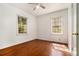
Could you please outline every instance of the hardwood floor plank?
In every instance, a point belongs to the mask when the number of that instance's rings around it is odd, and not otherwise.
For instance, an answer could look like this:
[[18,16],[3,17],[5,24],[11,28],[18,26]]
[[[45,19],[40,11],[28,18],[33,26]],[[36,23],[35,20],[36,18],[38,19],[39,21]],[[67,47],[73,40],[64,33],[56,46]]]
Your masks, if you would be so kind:
[[[53,44],[55,43],[46,42],[48,41],[38,40],[31,40],[33,41],[23,43],[21,44],[10,47],[0,50],[0,56],[70,56],[71,54],[69,52],[57,49],[55,49]],[[59,43],[59,45],[60,45],[60,44]],[[63,44],[62,43],[62,45],[63,45]]]

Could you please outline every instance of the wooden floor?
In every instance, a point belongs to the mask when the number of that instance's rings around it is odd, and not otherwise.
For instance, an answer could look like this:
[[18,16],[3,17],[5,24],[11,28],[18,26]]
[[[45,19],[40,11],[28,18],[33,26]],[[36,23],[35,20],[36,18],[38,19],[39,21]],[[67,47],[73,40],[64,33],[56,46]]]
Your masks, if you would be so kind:
[[0,56],[70,56],[70,53],[67,51],[62,50],[58,49],[55,49],[53,44],[55,44],[50,42],[39,40],[32,40],[32,41],[21,44],[17,45],[4,49],[0,50]]

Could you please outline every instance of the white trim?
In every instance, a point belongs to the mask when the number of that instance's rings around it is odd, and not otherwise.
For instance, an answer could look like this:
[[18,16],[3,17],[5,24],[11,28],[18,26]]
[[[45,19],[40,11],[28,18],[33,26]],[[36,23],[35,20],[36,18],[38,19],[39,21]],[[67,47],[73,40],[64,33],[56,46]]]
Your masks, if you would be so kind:
[[68,44],[69,50],[72,54],[72,3],[68,8]]
[[76,14],[77,16],[76,12],[77,12],[76,8],[77,10],[77,6],[74,2],[74,4],[71,4],[68,9],[68,45],[69,49],[73,56],[76,56],[76,35],[72,35],[72,33],[76,33],[76,19],[77,21],[76,17],[77,18]]
[[[77,33],[77,24],[76,26],[77,22],[77,4],[74,3],[73,6],[73,24],[72,24],[73,26],[72,30],[73,28],[73,33]],[[76,39],[77,39],[76,35],[74,35],[72,36],[73,44],[73,50],[72,51],[73,55],[77,56],[75,55],[77,55],[77,51],[75,50],[77,50]]]

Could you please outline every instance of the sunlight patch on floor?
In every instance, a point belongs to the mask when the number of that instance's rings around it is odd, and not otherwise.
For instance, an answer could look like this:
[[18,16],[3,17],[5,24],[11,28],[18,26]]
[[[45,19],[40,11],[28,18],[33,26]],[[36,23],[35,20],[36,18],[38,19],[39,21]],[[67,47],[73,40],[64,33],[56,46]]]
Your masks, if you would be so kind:
[[58,44],[54,43],[53,45],[55,49],[63,51],[65,51],[69,52],[68,47],[64,45],[60,44]]

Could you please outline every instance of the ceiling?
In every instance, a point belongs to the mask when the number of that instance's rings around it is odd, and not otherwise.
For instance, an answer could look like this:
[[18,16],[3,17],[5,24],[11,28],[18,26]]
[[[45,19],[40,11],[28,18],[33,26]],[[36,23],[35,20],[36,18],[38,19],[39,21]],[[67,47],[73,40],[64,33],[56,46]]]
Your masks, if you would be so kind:
[[32,9],[36,6],[35,5],[26,3],[10,3],[9,5],[19,8],[25,11],[26,12],[27,12],[33,15],[37,16],[49,13],[59,10],[66,8],[71,4],[68,3],[41,3],[47,8],[43,9],[41,8],[34,10]]

